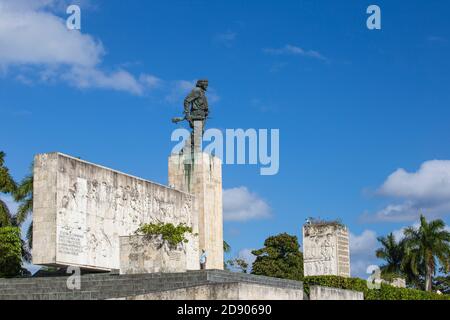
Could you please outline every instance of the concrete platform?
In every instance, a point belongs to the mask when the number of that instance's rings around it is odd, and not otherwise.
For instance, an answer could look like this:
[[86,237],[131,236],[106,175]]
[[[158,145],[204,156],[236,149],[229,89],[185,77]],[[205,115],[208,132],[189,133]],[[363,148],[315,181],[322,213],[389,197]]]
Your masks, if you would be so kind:
[[247,300],[302,300],[304,296],[302,282],[217,270],[206,270],[181,273],[166,273],[129,275],[107,274],[92,274],[81,276],[81,290],[69,290],[67,286],[68,277],[56,277],[13,279],[0,279],[0,300],[106,300],[110,299],[133,300]]

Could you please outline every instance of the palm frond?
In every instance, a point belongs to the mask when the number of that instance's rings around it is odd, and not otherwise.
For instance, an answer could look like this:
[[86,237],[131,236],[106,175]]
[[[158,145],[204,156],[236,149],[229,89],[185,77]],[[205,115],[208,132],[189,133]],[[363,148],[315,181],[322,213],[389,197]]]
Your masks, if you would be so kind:
[[0,199],[0,227],[3,227],[12,225],[12,220],[13,218],[9,209],[7,205],[4,201]]
[[31,250],[33,247],[33,222],[31,222],[28,228],[26,236],[28,246]]

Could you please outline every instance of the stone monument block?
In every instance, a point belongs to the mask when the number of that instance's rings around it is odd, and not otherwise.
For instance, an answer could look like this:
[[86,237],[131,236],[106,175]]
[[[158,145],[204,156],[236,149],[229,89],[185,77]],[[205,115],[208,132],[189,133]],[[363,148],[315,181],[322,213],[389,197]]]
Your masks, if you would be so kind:
[[133,235],[141,224],[158,222],[178,224],[183,223],[193,228],[193,234],[187,236],[189,242],[186,246],[186,258],[185,269],[192,270],[198,269],[198,237],[193,235],[198,232],[197,213],[193,209],[193,199],[192,195],[145,180],[59,153],[36,155],[34,170],[33,238],[33,263],[38,265],[59,266],[77,266],[88,269],[107,271],[120,268],[120,237]]
[[350,264],[349,241],[348,229],[344,226],[338,223],[332,222],[314,222],[303,225],[304,271],[304,276],[332,275],[350,277]]
[[135,274],[158,273],[177,273],[186,271],[186,244],[182,244],[172,247],[160,237],[151,237],[135,235],[135,236],[120,237],[120,274]]
[[194,196],[194,209],[198,214],[199,246],[200,251],[204,248],[208,254],[206,269],[223,269],[223,216],[222,212],[223,208],[222,201],[222,163],[220,159],[207,153],[196,153],[187,153],[173,154],[169,159],[169,185],[173,186],[178,189],[191,194]]

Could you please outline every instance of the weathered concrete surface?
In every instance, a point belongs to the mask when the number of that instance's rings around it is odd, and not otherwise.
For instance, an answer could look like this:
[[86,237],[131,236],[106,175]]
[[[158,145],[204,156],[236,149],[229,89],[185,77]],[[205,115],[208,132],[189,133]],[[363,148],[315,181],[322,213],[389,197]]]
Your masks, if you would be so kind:
[[223,269],[223,231],[222,178],[222,164],[220,159],[209,154],[203,153],[195,153],[193,159],[190,153],[186,154],[174,154],[169,159],[169,185],[173,186],[177,189],[190,193],[194,196],[194,211],[198,212],[199,248],[207,250],[207,269]]
[[[139,296],[152,293],[159,294],[164,291],[168,295],[173,295],[172,291],[177,290],[194,294],[198,297],[203,296],[216,297],[226,295],[225,287],[235,293],[234,298],[238,291],[240,299],[247,297],[251,299],[262,298],[276,298],[296,299],[301,297],[303,290],[303,283],[297,281],[238,273],[221,270],[198,270],[179,273],[157,273],[124,275],[106,273],[82,275],[80,279],[80,290],[72,290],[67,286],[68,280],[71,284],[69,276],[16,279],[0,279],[0,300],[95,300],[116,299]],[[208,286],[212,284],[221,284],[216,295],[213,291],[207,291],[204,295],[200,289],[192,291],[187,288]],[[255,286],[227,286],[224,284],[235,284],[237,283],[251,284]]]
[[346,277],[350,277],[350,260],[348,228],[335,224],[308,224],[303,226],[304,268],[304,272],[305,276],[329,275],[333,275]]
[[161,236],[157,237],[148,237],[136,235],[134,236],[120,237],[120,274],[135,274],[156,273],[160,272],[169,273],[173,273],[186,271],[186,244],[180,244],[175,247],[171,247],[167,242],[162,240]]
[[303,300],[303,290],[288,288],[281,288],[250,283],[238,283],[216,283],[185,288],[152,293],[134,296],[123,298],[123,300]]
[[364,296],[362,292],[333,288],[320,286],[316,286],[312,285],[314,286],[310,286],[310,295],[309,299],[312,300],[364,300]]
[[[193,197],[189,194],[65,155],[58,153],[36,155],[34,170],[33,237],[33,263],[39,265],[76,266],[98,270],[120,269],[119,237],[132,235],[142,223],[160,222],[177,224],[184,223],[193,228],[194,234],[198,232],[197,212],[193,210]],[[198,270],[198,237],[188,235],[189,242],[186,248],[187,259],[186,268],[190,270]]]

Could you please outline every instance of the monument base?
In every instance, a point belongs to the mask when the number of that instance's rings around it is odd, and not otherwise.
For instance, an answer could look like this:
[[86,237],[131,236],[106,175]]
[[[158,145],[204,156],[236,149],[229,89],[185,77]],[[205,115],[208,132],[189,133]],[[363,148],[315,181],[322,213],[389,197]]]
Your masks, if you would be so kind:
[[174,248],[171,247],[159,237],[149,237],[136,235],[132,236],[120,237],[120,274],[140,274],[165,272],[163,273],[186,272],[186,245],[180,244]]
[[34,278],[22,279],[0,279],[0,300],[111,300],[115,299],[128,300],[182,299],[191,300],[213,300],[218,299],[247,300],[270,300],[274,299],[293,300],[303,300],[303,282],[301,282],[218,270],[203,270],[180,273],[163,273],[126,275],[106,274],[92,274],[81,276],[81,290],[72,290],[67,288],[68,277]]

